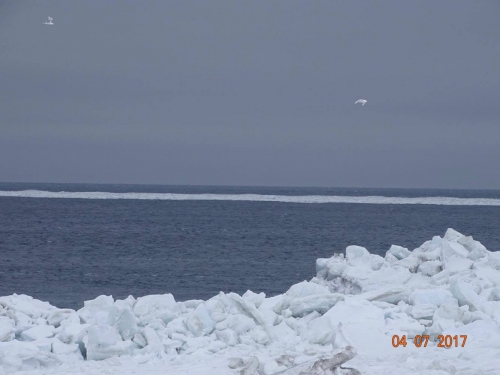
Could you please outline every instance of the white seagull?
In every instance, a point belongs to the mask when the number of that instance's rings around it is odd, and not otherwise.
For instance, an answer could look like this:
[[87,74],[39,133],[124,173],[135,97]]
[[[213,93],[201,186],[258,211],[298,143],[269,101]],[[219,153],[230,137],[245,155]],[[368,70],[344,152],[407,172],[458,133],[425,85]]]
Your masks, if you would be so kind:
[[367,100],[363,99],[359,99],[353,104],[357,104],[360,103],[363,107],[367,102]]
[[52,21],[53,21],[53,18],[52,17],[48,17],[47,21],[43,23],[46,25],[54,25]]

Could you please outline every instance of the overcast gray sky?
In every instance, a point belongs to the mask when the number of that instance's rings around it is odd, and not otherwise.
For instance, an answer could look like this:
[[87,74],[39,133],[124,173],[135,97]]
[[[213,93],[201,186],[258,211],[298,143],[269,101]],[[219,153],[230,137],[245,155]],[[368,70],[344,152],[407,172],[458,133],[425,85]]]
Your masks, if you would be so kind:
[[[333,1],[206,1],[126,0],[42,1],[0,0],[0,181],[319,186],[483,188],[500,188],[500,0]],[[48,15],[54,17],[54,26],[42,25]],[[353,104],[359,97],[369,100],[364,107]]]

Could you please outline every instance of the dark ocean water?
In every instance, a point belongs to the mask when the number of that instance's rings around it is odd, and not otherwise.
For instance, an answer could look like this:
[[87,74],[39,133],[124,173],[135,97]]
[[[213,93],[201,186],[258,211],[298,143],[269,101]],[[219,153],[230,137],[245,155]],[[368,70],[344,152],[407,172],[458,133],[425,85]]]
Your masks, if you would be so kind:
[[[315,276],[315,260],[320,257],[330,257],[335,252],[343,252],[348,245],[362,245],[373,253],[384,255],[392,243],[413,249],[435,235],[442,236],[447,228],[451,227],[480,241],[490,250],[500,250],[500,207],[484,206],[385,205],[359,204],[305,204],[272,202],[45,199],[0,197],[0,295],[27,294],[60,307],[80,308],[85,300],[92,299],[101,294],[110,294],[117,298],[170,292],[179,300],[209,298],[221,291],[242,293],[249,289],[271,295],[284,292],[293,284]],[[376,189],[300,188],[120,185],[25,184],[1,183],[0,190],[19,190],[132,192],[303,195],[326,195],[416,197],[442,196],[466,198],[500,198],[500,191]]]

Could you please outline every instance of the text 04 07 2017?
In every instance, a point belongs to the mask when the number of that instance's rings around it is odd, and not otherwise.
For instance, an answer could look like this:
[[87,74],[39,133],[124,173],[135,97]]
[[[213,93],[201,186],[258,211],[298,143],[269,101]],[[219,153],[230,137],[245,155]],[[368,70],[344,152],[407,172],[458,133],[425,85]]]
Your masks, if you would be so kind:
[[[455,336],[447,335],[439,335],[437,347],[444,348],[458,347],[459,346],[464,347],[467,339],[467,335],[453,335]],[[422,347],[427,347],[429,340],[429,335],[416,335],[413,340],[414,345],[419,348]],[[400,346],[406,347],[407,343],[406,339],[406,335],[401,336],[393,335],[392,340],[392,346],[396,348]]]

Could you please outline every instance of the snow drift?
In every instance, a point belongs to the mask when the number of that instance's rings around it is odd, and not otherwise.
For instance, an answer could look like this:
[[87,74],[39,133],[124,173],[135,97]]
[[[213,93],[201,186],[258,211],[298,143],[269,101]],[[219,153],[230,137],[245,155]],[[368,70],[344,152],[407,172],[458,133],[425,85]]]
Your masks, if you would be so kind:
[[[490,252],[480,243],[449,228],[443,238],[437,236],[413,251],[393,245],[383,257],[371,254],[361,246],[348,246],[345,253],[316,261],[317,277],[294,285],[283,295],[268,298],[262,293],[247,292],[241,296],[234,293],[221,293],[206,301],[194,300],[179,302],[170,294],[115,300],[110,296],[101,296],[86,302],[80,310],[60,309],[25,295],[0,296],[0,374],[29,371],[34,374],[71,373],[100,374],[104,373],[181,374],[303,375],[308,374],[406,374],[461,375],[500,374],[500,253]],[[468,335],[465,347],[438,348],[436,339],[441,335]],[[393,335],[407,336],[408,346],[393,348],[391,339]],[[424,334],[431,336],[427,347],[415,347],[413,337]]]

